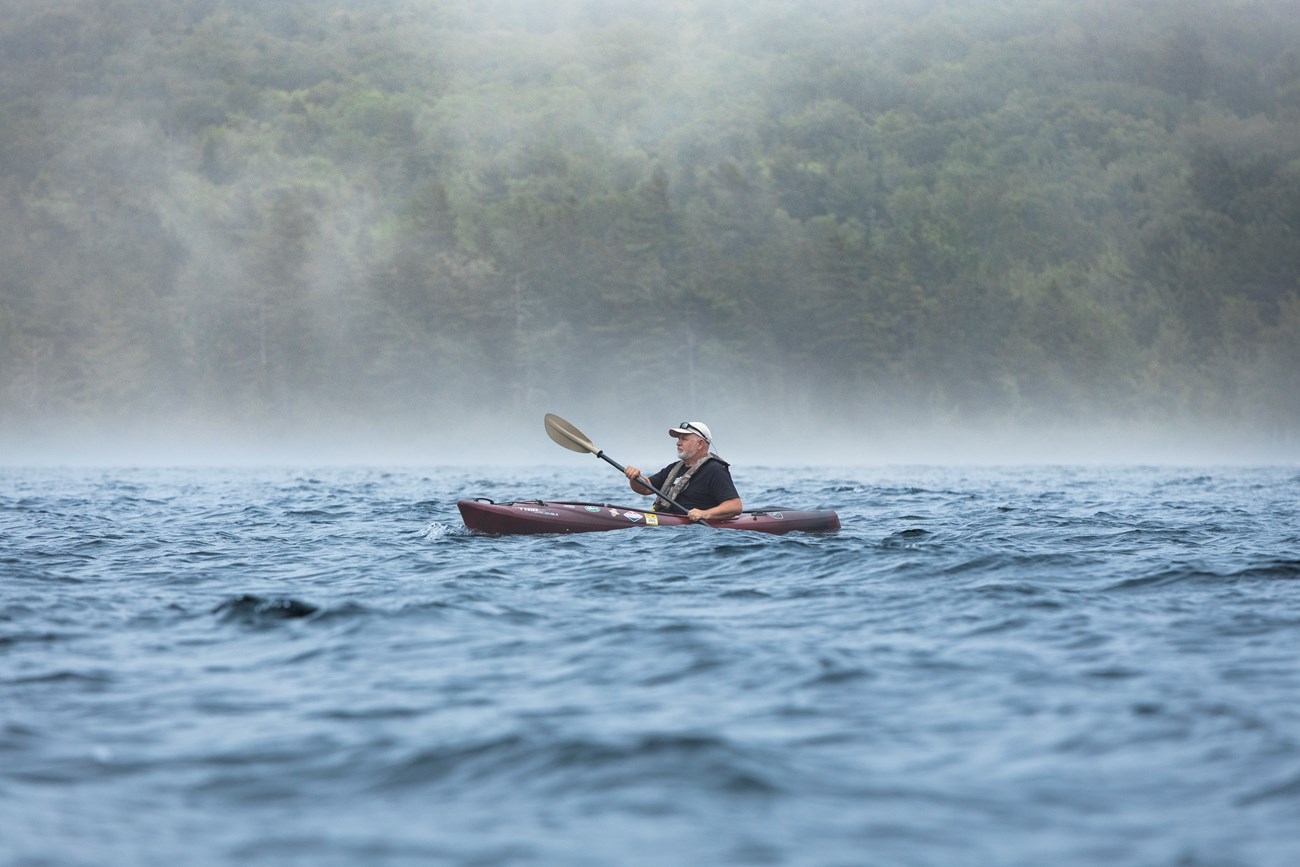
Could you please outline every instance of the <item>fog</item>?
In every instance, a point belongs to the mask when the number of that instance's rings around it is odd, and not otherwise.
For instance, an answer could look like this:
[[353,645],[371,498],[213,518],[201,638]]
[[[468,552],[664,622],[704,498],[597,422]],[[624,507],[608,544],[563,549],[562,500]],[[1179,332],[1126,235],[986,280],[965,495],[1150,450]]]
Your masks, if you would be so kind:
[[[742,476],[746,467],[826,467],[847,471],[883,466],[1074,466],[1129,465],[1185,467],[1232,466],[1294,466],[1297,462],[1295,448],[1263,437],[1252,440],[1230,425],[1179,431],[1167,425],[1109,424],[1030,429],[1022,424],[980,429],[936,424],[908,426],[885,420],[861,427],[831,424],[810,414],[784,415],[767,410],[747,415],[684,414],[685,419],[704,420],[715,433],[716,449]],[[423,429],[392,429],[380,420],[369,426],[337,422],[322,430],[262,435],[216,422],[183,430],[164,421],[142,420],[136,429],[95,430],[89,424],[54,433],[39,441],[10,439],[1,466],[133,467],[385,466],[414,468],[547,466],[584,471],[616,471],[595,457],[563,450],[547,439],[540,414],[517,418],[448,420]],[[654,418],[643,412],[623,418],[556,407],[610,457],[621,463],[656,468],[673,460],[674,447],[666,429],[684,419],[662,414]]]
[[1300,461],[1300,251],[1292,199],[1300,187],[1300,75],[1286,2],[1137,10],[1118,2],[609,2],[232,2],[215,11],[187,2],[64,0],[37,8],[0,2],[0,257],[0,465],[576,465],[596,459],[559,450],[543,433],[544,412],[565,416],[620,462],[650,466],[673,455],[665,428],[687,418],[707,421],[723,456],[737,465],[852,467],[891,464],[1290,464]]

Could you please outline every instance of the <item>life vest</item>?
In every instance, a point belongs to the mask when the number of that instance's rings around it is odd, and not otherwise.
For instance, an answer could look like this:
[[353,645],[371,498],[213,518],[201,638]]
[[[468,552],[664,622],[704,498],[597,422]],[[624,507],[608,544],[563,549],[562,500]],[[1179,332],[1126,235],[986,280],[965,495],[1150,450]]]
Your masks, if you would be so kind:
[[[721,461],[726,464],[719,456],[710,452],[706,457],[682,473],[687,464],[680,460],[674,465],[665,479],[662,488],[669,499],[675,500],[680,493],[689,483],[694,474],[707,463],[711,460]],[[650,511],[668,510],[673,508],[672,504],[663,498],[657,496]]]

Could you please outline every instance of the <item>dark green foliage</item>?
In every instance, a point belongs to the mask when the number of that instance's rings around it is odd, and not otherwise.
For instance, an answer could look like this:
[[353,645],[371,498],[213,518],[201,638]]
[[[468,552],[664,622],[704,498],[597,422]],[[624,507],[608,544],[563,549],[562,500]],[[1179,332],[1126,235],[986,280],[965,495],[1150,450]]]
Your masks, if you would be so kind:
[[694,388],[726,384],[724,402],[786,401],[850,416],[890,408],[961,419],[1226,416],[1294,440],[1300,424],[1300,23],[1286,2],[1129,4],[1119,0],[982,2],[557,2],[289,2],[165,0],[0,0],[0,433],[67,418],[227,415],[233,422],[290,426],[310,415],[404,419],[460,407],[534,410],[625,394],[628,365],[667,372],[636,381],[642,399],[689,401]]

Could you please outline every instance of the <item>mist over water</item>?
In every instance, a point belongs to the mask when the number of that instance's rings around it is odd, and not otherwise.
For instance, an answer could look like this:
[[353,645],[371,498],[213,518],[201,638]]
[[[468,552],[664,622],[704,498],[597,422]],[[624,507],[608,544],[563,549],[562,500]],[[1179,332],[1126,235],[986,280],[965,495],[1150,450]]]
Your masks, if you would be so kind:
[[669,454],[658,431],[684,417],[707,419],[728,459],[752,465],[931,463],[1280,463],[1300,456],[1294,232],[1287,233],[1297,121],[1287,96],[1300,81],[1286,54],[1286,4],[1191,4],[1175,21],[1122,4],[750,3],[228,3],[221,15],[190,4],[116,1],[15,8],[0,31],[4,55],[0,312],[0,462],[7,464],[516,464],[567,462],[539,434],[542,413],[559,412],[629,463]]
[[[604,452],[621,463],[655,468],[676,459],[666,428],[690,417],[706,421],[715,433],[717,453],[737,466],[793,467],[974,466],[1295,466],[1298,461],[1296,447],[1265,436],[1251,436],[1232,426],[1104,424],[1031,429],[1024,425],[950,426],[877,419],[851,424],[827,420],[812,412],[694,413],[681,406],[676,415],[630,407],[621,417],[602,407],[553,408],[583,431]],[[311,428],[262,434],[222,424],[192,426],[180,431],[163,421],[149,420],[120,431],[97,425],[68,426],[36,440],[16,438],[6,441],[0,466],[162,467],[173,466],[494,466],[508,470],[522,466],[551,466],[581,473],[593,464],[605,467],[596,457],[561,450],[545,436],[541,413],[507,417],[451,413],[437,420],[409,428],[384,422],[357,426],[353,420],[324,422]]]

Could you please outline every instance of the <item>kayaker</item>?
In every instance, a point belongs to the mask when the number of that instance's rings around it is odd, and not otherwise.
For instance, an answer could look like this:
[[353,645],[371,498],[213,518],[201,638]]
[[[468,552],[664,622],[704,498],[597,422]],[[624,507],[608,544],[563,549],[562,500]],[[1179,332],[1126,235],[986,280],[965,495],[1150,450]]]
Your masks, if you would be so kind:
[[[678,461],[665,467],[647,479],[688,511],[687,516],[692,522],[730,518],[742,513],[743,506],[730,475],[728,463],[712,452],[712,436],[709,427],[701,422],[683,422],[678,426],[670,429],[669,433],[676,441]],[[635,480],[643,473],[634,466],[627,466],[625,473],[634,492],[645,496],[654,492]],[[671,506],[657,496],[654,507],[658,510],[671,510]]]

